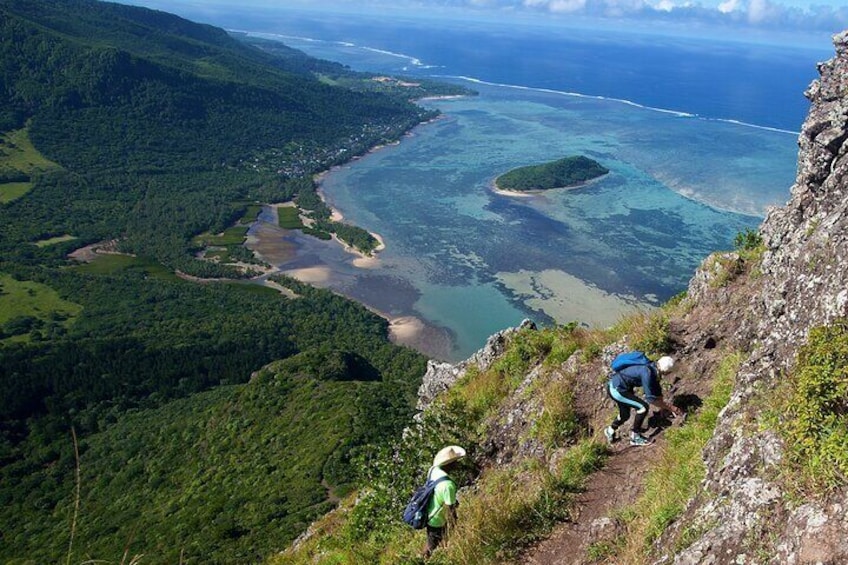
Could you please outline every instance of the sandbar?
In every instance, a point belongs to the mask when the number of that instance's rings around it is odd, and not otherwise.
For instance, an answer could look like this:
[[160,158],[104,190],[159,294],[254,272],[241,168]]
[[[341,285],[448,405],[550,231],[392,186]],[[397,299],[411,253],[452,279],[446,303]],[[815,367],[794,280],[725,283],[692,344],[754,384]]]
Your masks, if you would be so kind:
[[519,191],[507,190],[499,188],[497,186],[493,181],[490,185],[490,189],[497,194],[504,196],[512,197],[525,198],[530,198],[535,196],[544,192],[545,191],[540,190],[530,191]]
[[355,267],[363,269],[375,269],[381,267],[381,262],[379,258],[372,256],[361,256],[353,259],[352,263]]
[[501,282],[525,302],[529,307],[543,311],[560,323],[581,322],[593,327],[606,328],[619,321],[621,317],[634,311],[652,309],[653,305],[631,296],[625,296],[608,293],[564,271],[552,269],[539,272],[521,271],[513,273],[501,272],[496,275]]
[[446,329],[430,325],[418,317],[412,316],[404,316],[391,318],[382,313],[376,312],[383,317],[389,319],[390,324],[388,334],[389,339],[392,343],[414,349],[432,359],[444,360],[452,358],[453,342],[450,333]]
[[330,267],[324,266],[314,266],[316,267],[311,267],[289,270],[282,270],[283,274],[290,276],[304,283],[325,283],[331,278],[331,271]]
[[405,316],[390,320],[389,335],[393,342],[403,344],[407,344],[416,340],[422,333],[425,327],[424,322],[413,316]]

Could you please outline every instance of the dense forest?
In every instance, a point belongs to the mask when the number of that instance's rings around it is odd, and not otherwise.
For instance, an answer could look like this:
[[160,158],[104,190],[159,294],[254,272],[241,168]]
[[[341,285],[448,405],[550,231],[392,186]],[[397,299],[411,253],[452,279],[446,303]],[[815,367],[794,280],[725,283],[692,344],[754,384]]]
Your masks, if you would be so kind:
[[519,191],[544,190],[556,188],[571,187],[606,174],[610,171],[595,161],[584,156],[571,156],[547,163],[516,168],[498,177],[494,183],[498,189]]
[[[397,137],[434,114],[409,101],[422,95],[461,92],[449,85],[384,82],[279,45],[241,38],[161,12],[89,0],[0,0],[0,443],[0,559],[36,563],[93,559],[117,560],[126,552],[144,554],[146,562],[251,563],[288,543],[357,480],[350,463],[365,446],[396,434],[408,417],[426,359],[387,340],[387,321],[342,297],[283,278],[295,299],[245,279],[249,272],[198,257],[204,246],[224,247],[216,253],[251,262],[242,237],[262,203],[292,200],[315,220],[315,230],[373,246],[364,229],[330,222],[311,175]],[[109,250],[80,263],[68,255],[94,242]],[[187,276],[231,279],[203,284],[186,280]]]

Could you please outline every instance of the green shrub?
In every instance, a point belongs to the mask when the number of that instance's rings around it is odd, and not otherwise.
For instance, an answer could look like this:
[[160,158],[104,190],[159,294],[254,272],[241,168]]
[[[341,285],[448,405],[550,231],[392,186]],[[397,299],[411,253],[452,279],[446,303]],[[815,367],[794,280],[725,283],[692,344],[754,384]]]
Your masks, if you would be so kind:
[[745,264],[758,264],[760,261],[766,249],[762,236],[756,231],[747,229],[743,232],[739,232],[734,239],[734,247]]
[[788,458],[801,479],[802,485],[816,493],[821,493],[845,484],[848,479],[848,320],[842,319],[832,325],[811,330],[807,342],[799,351],[797,363],[792,374],[780,388],[775,396],[780,402],[771,419],[777,422],[777,429],[785,440]]
[[734,248],[738,251],[749,251],[754,250],[763,245],[763,239],[759,232],[748,228],[747,228],[742,232],[737,233],[734,239]]

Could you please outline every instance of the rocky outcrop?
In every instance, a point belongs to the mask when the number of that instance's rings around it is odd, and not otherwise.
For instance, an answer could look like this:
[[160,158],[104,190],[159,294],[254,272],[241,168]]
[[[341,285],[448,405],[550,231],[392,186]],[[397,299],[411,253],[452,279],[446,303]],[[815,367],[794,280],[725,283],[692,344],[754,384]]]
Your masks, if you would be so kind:
[[440,393],[448,389],[465,374],[469,367],[474,366],[484,372],[504,351],[511,335],[518,331],[525,329],[536,329],[535,323],[526,318],[519,326],[503,330],[489,337],[485,345],[468,359],[457,364],[444,363],[432,360],[428,361],[427,369],[418,391],[418,402],[416,408],[419,413],[424,411]]
[[[812,105],[799,139],[798,173],[787,206],[771,210],[761,229],[767,248],[758,278],[748,281],[748,305],[742,317],[737,308],[724,307],[727,316],[740,324],[723,332],[739,332],[752,342],[751,355],[739,372],[733,397],[721,415],[716,432],[705,453],[707,472],[701,495],[692,502],[679,528],[704,532],[696,541],[675,555],[671,550],[661,562],[685,564],[754,563],[848,563],[848,518],[848,486],[825,502],[789,500],[778,478],[783,452],[782,439],[757,425],[765,390],[769,391],[792,369],[797,353],[812,328],[829,324],[848,315],[848,161],[848,31],[835,37],[836,57],[819,65],[820,78],[805,92]],[[702,271],[693,281],[689,296],[700,302],[714,300],[721,290],[713,290],[704,282],[710,275]]]

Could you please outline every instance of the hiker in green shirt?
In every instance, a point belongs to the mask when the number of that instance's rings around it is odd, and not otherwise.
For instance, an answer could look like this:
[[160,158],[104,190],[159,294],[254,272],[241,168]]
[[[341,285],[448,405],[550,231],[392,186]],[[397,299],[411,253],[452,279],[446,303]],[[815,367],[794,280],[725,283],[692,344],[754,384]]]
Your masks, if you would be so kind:
[[444,538],[447,530],[452,527],[456,519],[456,507],[458,503],[456,498],[457,484],[447,475],[457,462],[467,454],[461,446],[448,446],[439,451],[434,458],[433,465],[428,474],[428,480],[436,480],[442,477],[449,477],[437,484],[433,494],[427,506],[427,514],[429,518],[427,525],[427,542],[423,553],[424,557],[428,558]]

